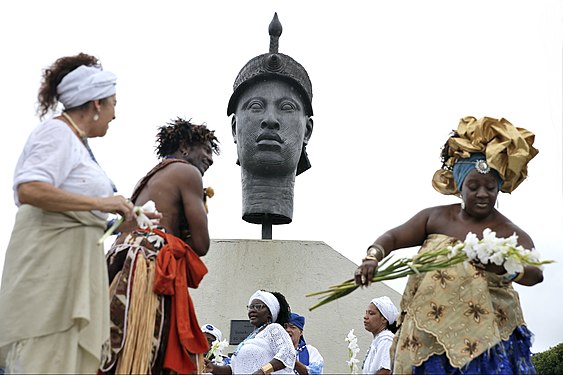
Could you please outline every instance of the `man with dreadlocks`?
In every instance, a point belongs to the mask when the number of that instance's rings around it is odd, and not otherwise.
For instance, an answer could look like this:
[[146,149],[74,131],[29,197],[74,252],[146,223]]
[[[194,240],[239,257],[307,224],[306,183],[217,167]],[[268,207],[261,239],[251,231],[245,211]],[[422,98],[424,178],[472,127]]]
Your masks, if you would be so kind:
[[111,332],[111,353],[101,366],[101,371],[108,373],[148,373],[159,374],[170,370],[177,373],[201,372],[203,365],[202,354],[208,350],[208,343],[200,328],[187,287],[196,288],[208,270],[199,257],[204,256],[209,248],[209,236],[202,175],[213,164],[212,156],[219,153],[218,141],[214,134],[204,125],[196,125],[179,118],[158,129],[156,153],[161,160],[135,187],[131,200],[139,207],[151,199],[162,216],[156,229],[137,229],[130,233],[122,233],[107,254],[110,284]]

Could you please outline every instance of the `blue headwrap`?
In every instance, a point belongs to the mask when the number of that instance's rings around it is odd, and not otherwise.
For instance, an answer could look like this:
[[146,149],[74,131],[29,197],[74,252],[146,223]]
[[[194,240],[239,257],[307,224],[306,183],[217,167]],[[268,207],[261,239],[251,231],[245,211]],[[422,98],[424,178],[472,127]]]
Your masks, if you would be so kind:
[[474,169],[481,173],[485,174],[491,172],[495,177],[497,181],[499,192],[503,184],[503,181],[499,174],[495,169],[491,169],[486,161],[485,155],[481,153],[473,153],[469,158],[459,159],[456,161],[453,167],[453,175],[455,183],[457,187],[458,191],[460,191],[463,183],[467,175]]
[[294,325],[300,329],[301,330],[305,329],[304,328],[305,322],[305,318],[302,316],[298,314],[291,312],[290,314],[289,323]]

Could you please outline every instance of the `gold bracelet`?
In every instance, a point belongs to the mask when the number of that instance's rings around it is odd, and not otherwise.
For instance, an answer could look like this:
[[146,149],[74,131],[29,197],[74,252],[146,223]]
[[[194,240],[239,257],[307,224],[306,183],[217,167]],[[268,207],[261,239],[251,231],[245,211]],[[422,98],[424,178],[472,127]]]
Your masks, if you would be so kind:
[[523,268],[522,272],[518,273],[518,275],[511,281],[513,282],[517,282],[522,279],[525,273],[525,268]]
[[[373,244],[368,248],[367,252],[367,256],[377,258],[378,262],[384,259],[386,255],[384,249],[381,245],[377,244]],[[378,255],[381,251],[381,258],[378,258]]]
[[377,258],[373,256],[368,255],[362,259],[362,263],[363,262],[367,260],[373,260],[379,262],[379,258],[378,260]]
[[272,373],[273,371],[273,365],[271,363],[267,363],[261,367],[261,370],[265,373],[263,374],[268,375]]

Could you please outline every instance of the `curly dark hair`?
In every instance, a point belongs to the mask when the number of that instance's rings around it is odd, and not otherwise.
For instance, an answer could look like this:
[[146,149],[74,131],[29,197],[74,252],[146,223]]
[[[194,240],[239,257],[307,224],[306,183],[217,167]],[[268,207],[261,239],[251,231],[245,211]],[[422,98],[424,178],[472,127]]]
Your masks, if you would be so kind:
[[283,326],[284,324],[289,322],[290,318],[290,312],[291,310],[289,305],[285,297],[282,293],[275,291],[270,291],[276,298],[278,301],[280,305],[280,311],[278,315],[277,320],[274,322]]
[[441,148],[440,159],[442,163],[442,169],[451,169],[451,166],[448,166],[446,163],[450,157],[449,140],[451,138],[459,137],[459,136],[457,132],[458,131],[452,130],[448,138],[445,143]]
[[178,117],[177,119],[160,127],[156,137],[157,139],[156,153],[159,158],[163,158],[176,152],[184,147],[199,144],[209,144],[216,155],[220,152],[218,140],[214,134],[214,131],[210,130],[204,125],[199,125],[193,124],[188,120]]
[[42,82],[38,94],[38,105],[37,112],[42,119],[50,110],[55,110],[58,103],[57,87],[62,80],[66,75],[82,65],[102,68],[102,67],[98,59],[94,56],[83,53],[76,54],[78,55],[62,57],[58,59],[48,68],[44,69],[42,76]]

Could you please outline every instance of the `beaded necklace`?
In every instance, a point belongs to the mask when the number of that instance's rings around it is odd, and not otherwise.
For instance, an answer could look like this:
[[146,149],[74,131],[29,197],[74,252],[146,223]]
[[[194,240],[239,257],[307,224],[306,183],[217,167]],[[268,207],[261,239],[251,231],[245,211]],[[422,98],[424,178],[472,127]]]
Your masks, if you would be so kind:
[[236,356],[242,347],[247,341],[252,339],[264,328],[268,325],[268,323],[264,323],[263,325],[256,329],[250,334],[240,343],[238,345],[234,353],[233,352],[233,356]]

